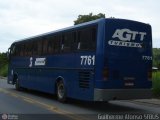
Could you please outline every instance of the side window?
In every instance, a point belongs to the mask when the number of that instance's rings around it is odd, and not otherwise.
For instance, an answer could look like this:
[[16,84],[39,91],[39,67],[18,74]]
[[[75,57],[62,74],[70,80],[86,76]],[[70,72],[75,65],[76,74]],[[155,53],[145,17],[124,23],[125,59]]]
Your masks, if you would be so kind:
[[20,56],[24,56],[24,44],[21,44],[20,47]]
[[97,27],[93,27],[91,30],[92,34],[91,32],[92,39],[91,37],[91,49],[94,50],[96,49],[96,44],[97,40],[96,42],[97,38]]
[[53,54],[54,52],[54,37],[52,36],[53,37],[49,37],[48,40],[48,52],[49,54]]
[[84,29],[78,31],[78,42],[79,40],[78,49],[81,50],[95,50],[96,44],[96,37],[97,35],[96,28],[90,27],[92,28],[88,28]]
[[69,33],[65,33],[62,38],[63,50],[63,52],[70,52],[72,49],[73,40],[73,36],[71,32]]
[[38,55],[41,56],[42,54],[42,40],[39,40],[37,44],[38,46]]
[[38,47],[37,44],[39,42],[35,41],[33,43],[32,53],[33,51],[33,56],[37,56],[38,51],[37,48]]
[[28,56],[28,45],[29,44],[25,43],[25,56]]
[[14,56],[15,54],[15,45],[12,45],[11,48],[11,56]]
[[88,40],[90,40],[90,36],[91,37],[89,32],[88,29],[84,29],[79,31],[78,32],[78,40],[80,44],[78,48],[81,50],[88,50],[89,45],[88,44]]
[[28,56],[29,52],[29,47],[28,43],[25,43],[25,50],[24,55],[27,56]]
[[20,56],[21,46],[21,44],[17,44],[15,47],[15,56]]
[[44,37],[43,44],[43,55],[46,55],[48,52],[48,40],[45,38]]
[[61,48],[61,36],[60,35],[56,35],[54,38],[54,53],[59,53]]
[[28,56],[32,56],[32,51],[33,45],[31,41],[29,44],[28,42]]
[[71,46],[71,48],[73,51],[77,50],[78,46],[77,33],[77,31],[73,32],[72,31],[73,42]]
[[24,49],[23,52],[24,50],[23,55],[24,56],[28,55],[27,54],[27,48],[25,47],[27,47],[25,43],[24,45]]
[[18,51],[19,46],[17,44],[15,47],[15,52],[14,56],[18,56],[19,52],[18,54],[19,49]]

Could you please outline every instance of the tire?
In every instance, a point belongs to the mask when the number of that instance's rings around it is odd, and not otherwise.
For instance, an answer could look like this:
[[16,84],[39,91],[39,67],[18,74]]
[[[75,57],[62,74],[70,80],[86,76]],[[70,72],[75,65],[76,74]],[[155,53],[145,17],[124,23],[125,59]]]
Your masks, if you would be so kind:
[[66,89],[64,84],[62,80],[61,79],[58,83],[57,81],[57,91],[56,89],[57,93],[57,97],[60,102],[66,102]]
[[16,79],[15,82],[16,80],[15,86],[16,90],[20,91],[21,89],[19,82],[19,81],[18,77],[14,78]]

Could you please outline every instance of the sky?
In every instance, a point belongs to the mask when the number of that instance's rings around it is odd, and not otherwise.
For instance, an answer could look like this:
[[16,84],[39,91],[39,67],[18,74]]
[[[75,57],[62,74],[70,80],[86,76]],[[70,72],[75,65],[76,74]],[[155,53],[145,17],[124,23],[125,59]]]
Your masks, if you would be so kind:
[[152,30],[153,48],[160,48],[160,10],[160,0],[0,0],[0,52],[6,52],[12,43],[16,40],[18,40],[44,33],[63,28],[68,27],[73,25],[74,23],[73,21],[77,19],[78,15],[83,15],[91,13],[95,14],[102,13],[106,15],[106,18],[112,17],[119,18],[134,20],[146,23],[148,23],[152,26]]

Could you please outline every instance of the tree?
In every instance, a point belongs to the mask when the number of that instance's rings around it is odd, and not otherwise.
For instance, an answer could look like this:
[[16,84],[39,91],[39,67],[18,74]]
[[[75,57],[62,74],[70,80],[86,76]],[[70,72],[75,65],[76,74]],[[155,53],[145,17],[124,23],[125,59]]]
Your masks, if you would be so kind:
[[91,13],[88,14],[90,15],[79,15],[77,19],[77,20],[74,21],[74,25],[75,25],[86,22],[94,20],[101,18],[105,18],[105,14],[100,13],[96,15],[94,15]]
[[8,63],[7,53],[0,53],[0,67]]
[[0,76],[2,76],[6,77],[7,76],[8,68],[8,62],[7,53],[0,53]]

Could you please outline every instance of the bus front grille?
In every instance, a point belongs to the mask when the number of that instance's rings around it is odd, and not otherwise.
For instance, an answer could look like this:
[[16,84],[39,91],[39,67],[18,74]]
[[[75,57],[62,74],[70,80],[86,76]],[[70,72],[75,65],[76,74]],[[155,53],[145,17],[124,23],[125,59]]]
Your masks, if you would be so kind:
[[80,72],[79,73],[79,87],[82,88],[89,88],[90,84],[90,82],[91,76],[90,71],[82,71]]

